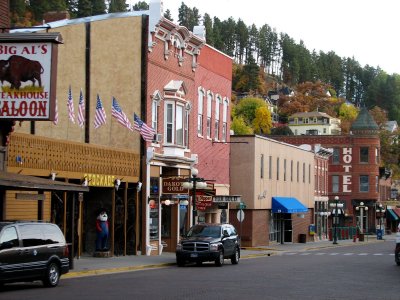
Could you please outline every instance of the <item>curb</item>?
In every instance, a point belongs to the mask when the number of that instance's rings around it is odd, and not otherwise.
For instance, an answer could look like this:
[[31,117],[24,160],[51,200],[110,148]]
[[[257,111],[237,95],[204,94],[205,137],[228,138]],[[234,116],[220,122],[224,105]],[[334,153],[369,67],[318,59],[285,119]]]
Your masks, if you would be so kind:
[[66,274],[62,275],[61,279],[66,279],[82,277],[100,275],[108,274],[119,273],[138,270],[151,269],[160,268],[174,265],[177,263],[162,263],[158,264],[154,264],[135,266],[122,267],[112,268],[107,268],[91,270],[77,271],[73,271]]

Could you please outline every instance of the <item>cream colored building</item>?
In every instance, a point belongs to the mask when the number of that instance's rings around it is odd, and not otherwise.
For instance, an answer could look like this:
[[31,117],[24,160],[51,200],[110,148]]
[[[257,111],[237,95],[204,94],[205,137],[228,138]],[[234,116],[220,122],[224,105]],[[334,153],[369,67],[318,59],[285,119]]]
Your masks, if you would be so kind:
[[273,243],[295,242],[308,237],[309,225],[313,223],[314,197],[315,178],[314,173],[315,156],[313,151],[305,150],[301,148],[264,137],[263,136],[231,136],[231,155],[230,159],[231,189],[231,195],[240,195],[245,205],[243,222],[240,224],[236,215],[239,211],[231,208],[230,221],[241,229],[242,242],[244,246],[266,245]]
[[301,112],[293,114],[289,118],[289,127],[295,135],[337,135],[341,133],[340,124],[340,119],[334,118],[323,112],[314,111],[312,112]]

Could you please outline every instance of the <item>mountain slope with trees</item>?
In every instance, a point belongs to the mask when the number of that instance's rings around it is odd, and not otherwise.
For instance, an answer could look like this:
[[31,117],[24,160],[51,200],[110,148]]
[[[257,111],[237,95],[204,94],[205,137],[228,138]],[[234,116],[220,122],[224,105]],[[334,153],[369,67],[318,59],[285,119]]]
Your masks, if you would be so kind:
[[[201,14],[197,7],[189,8],[183,1],[178,10],[178,18],[175,22],[193,31],[193,26],[202,24],[206,27],[206,43],[234,58],[232,85],[233,91],[232,101],[236,104],[233,113],[232,127],[236,132],[246,134],[253,133],[268,134],[271,130],[275,133],[290,134],[288,128],[271,128],[269,111],[261,103],[256,96],[263,98],[271,91],[277,92],[284,86],[296,91],[295,96],[281,95],[279,102],[280,119],[285,120],[291,113],[318,109],[342,120],[342,132],[347,133],[350,125],[355,116],[354,107],[367,106],[381,123],[383,114],[385,120],[394,120],[400,123],[400,74],[388,74],[382,69],[368,65],[363,66],[353,57],[340,57],[333,50],[328,52],[309,50],[303,41],[297,42],[286,33],[278,33],[276,29],[264,24],[259,28],[254,24],[247,24],[241,19],[236,20],[231,17],[226,20],[222,20],[207,13]],[[12,0],[10,4],[11,25],[15,27],[28,27],[42,24],[43,14],[50,11],[68,11],[72,18],[83,17],[115,12],[123,12],[129,9],[125,0]],[[398,132],[386,133],[381,125],[382,159],[389,164],[397,166],[399,161]],[[135,10],[148,10],[148,4],[144,1],[139,1],[130,9]],[[235,99],[235,94],[247,94],[252,96],[242,104]],[[171,14],[168,8],[163,16],[172,21]],[[240,108],[247,113],[240,114]],[[354,104],[353,108],[347,104]]]

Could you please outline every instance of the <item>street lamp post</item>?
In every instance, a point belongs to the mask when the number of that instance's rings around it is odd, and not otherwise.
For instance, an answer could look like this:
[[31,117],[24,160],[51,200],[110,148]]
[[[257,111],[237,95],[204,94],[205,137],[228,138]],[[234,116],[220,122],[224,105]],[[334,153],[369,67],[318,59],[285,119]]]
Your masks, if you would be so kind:
[[334,228],[333,239],[333,244],[338,244],[337,241],[337,226],[339,222],[338,217],[338,208],[343,208],[343,203],[339,203],[339,197],[337,196],[335,196],[333,203],[330,203],[330,207],[335,209],[334,210],[333,224]]
[[383,236],[383,232],[382,225],[383,214],[385,213],[385,210],[382,204],[379,204],[377,208],[376,207],[376,212],[379,213],[379,231],[377,233],[377,239],[381,240]]
[[203,178],[196,177],[198,176],[198,171],[196,168],[192,168],[191,171],[191,175],[192,176],[187,179],[188,181],[182,184],[183,188],[188,189],[192,189],[192,201],[193,205],[192,214],[192,225],[196,224],[195,223],[195,219],[197,215],[196,204],[196,190],[197,188],[201,189],[206,188],[207,184]]
[[364,215],[364,209],[366,213],[368,211],[368,207],[364,205],[364,202],[360,202],[360,205],[355,208],[357,209],[355,210],[360,211],[360,233],[363,234],[364,232],[364,219],[363,221]]

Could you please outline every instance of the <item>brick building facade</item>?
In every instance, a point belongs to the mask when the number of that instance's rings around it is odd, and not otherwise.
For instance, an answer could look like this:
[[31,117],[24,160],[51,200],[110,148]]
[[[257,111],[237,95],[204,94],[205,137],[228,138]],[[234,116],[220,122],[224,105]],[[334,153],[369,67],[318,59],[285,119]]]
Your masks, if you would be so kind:
[[[333,154],[329,160],[329,166],[328,195],[330,202],[337,195],[340,201],[344,203],[344,209],[340,213],[340,226],[362,226],[362,232],[375,232],[376,218],[376,213],[375,209],[378,201],[380,200],[379,193],[379,186],[380,174],[379,170],[380,160],[380,140],[378,134],[378,127],[367,110],[368,109],[362,108],[357,118],[351,126],[351,134],[347,135],[313,136],[301,135],[303,136],[275,136],[272,138],[294,145],[311,144],[319,144],[324,147],[333,149]],[[361,208],[363,220],[361,220],[360,207],[362,204],[369,209]]]
[[[148,219],[142,242],[146,244],[147,254],[161,253],[161,251],[174,251],[181,235],[195,222],[194,218],[207,222],[220,222],[228,213],[212,202],[212,196],[229,195],[229,145],[225,142],[229,140],[230,116],[229,109],[231,89],[232,58],[205,44],[204,28],[200,25],[191,31],[164,18],[162,8],[150,7],[149,33],[149,50],[147,58],[147,83],[146,120],[155,130],[155,139],[146,143],[147,158],[142,170],[146,170],[147,187],[146,198],[151,200],[151,206],[144,206],[143,213]],[[192,167],[198,170],[197,177],[206,179],[207,187],[196,189],[196,207],[194,206],[192,190],[182,189],[180,184],[192,175]],[[198,215],[192,213],[195,207]]]

